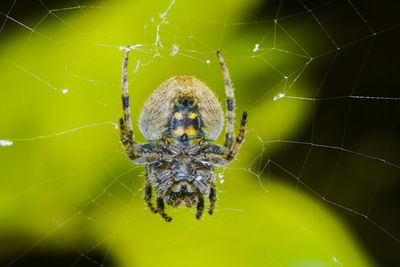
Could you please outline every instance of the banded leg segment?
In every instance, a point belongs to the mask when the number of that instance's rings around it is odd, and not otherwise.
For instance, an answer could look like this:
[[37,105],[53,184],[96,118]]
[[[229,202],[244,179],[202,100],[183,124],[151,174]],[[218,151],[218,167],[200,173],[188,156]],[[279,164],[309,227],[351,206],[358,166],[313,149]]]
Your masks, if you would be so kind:
[[134,152],[134,148],[133,133],[131,130],[130,132],[126,130],[125,125],[124,119],[122,118],[121,117],[119,122],[120,124],[120,140],[127,155],[129,159],[133,160],[136,159],[136,155]]
[[232,147],[223,154],[220,153],[226,149],[224,146],[224,149],[218,147],[218,145],[213,144],[210,148],[203,160],[206,163],[212,164],[214,166],[225,166],[229,164],[235,157],[244,139],[245,133],[245,128],[247,120],[247,114],[245,111],[242,116],[241,124],[240,126],[239,133]]
[[152,187],[150,183],[148,182],[146,182],[144,192],[145,190],[144,197],[145,201],[150,210],[154,213],[156,213],[158,212],[157,208],[154,208],[153,205],[151,198],[152,198]]
[[217,200],[216,189],[215,184],[212,184],[210,190],[209,197],[210,203],[210,207],[208,212],[211,216],[213,213],[213,211],[215,207],[215,204]]
[[226,126],[226,130],[225,141],[224,146],[228,148],[232,147],[233,139],[233,129],[235,113],[234,110],[234,104],[235,100],[234,96],[234,92],[228,70],[221,55],[219,51],[217,51],[217,55],[219,59],[221,67],[223,72],[225,83],[225,90],[227,98],[226,103],[227,101],[226,121],[227,119]]
[[164,205],[164,201],[162,197],[157,197],[157,206],[158,212],[161,216],[161,217],[165,219],[165,221],[170,222],[172,221],[172,218],[167,215],[164,211],[165,209]]
[[[122,101],[124,116],[124,126],[125,130],[129,132],[129,131],[132,132],[132,128],[130,114],[130,100],[128,92],[128,84],[127,73],[128,59],[129,53],[129,49],[128,47],[125,51],[124,60],[123,58],[122,75],[122,79],[121,83],[122,87]],[[133,140],[133,136],[132,134],[132,138]]]
[[228,161],[232,161],[235,157],[244,139],[245,133],[245,128],[247,120],[247,114],[245,111],[242,116],[242,118],[239,133],[229,153],[226,157],[226,158]]
[[122,79],[121,83],[122,91],[122,103],[124,118],[120,118],[120,134],[121,142],[126,152],[131,159],[135,157],[133,150],[134,142],[134,138],[131,121],[130,114],[130,103],[129,105],[130,99],[128,93],[127,67],[128,65],[129,48],[126,48],[124,57],[123,61],[122,72]]
[[196,219],[200,219],[201,216],[204,210],[204,199],[201,194],[200,196],[199,194],[198,199],[197,208]]

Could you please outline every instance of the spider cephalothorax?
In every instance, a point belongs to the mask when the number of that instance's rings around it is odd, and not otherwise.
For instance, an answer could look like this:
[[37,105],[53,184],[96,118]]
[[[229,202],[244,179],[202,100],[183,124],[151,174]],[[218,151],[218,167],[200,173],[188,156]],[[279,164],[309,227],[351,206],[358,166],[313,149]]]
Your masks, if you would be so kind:
[[[209,213],[212,214],[216,200],[216,191],[215,166],[225,166],[233,160],[244,138],[247,113],[243,113],[239,134],[233,143],[234,96],[228,72],[221,55],[217,53],[224,73],[227,98],[226,127],[225,144],[221,146],[213,143],[222,130],[224,117],[219,102],[209,88],[197,79],[191,76],[184,75],[172,77],[161,85],[149,98],[145,104],[140,119],[140,128],[148,143],[138,144],[134,142],[130,117],[127,78],[127,66],[129,49],[127,48],[125,54],[123,67],[122,86],[122,97],[124,116],[120,121],[121,141],[129,158],[136,164],[144,164],[146,168],[145,192],[144,198],[148,206],[153,212],[158,213],[168,222],[172,219],[165,212],[165,203],[174,207],[184,204],[189,207],[197,206],[196,218],[200,218],[204,208],[204,196],[208,196],[210,201]],[[153,186],[157,196],[157,209],[152,206],[152,190]]]

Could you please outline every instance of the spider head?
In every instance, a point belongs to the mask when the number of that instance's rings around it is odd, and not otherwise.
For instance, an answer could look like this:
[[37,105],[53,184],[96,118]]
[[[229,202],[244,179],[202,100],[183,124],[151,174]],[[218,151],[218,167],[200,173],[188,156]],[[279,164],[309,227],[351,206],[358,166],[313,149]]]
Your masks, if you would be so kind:
[[178,207],[181,203],[186,204],[187,207],[191,207],[197,204],[198,200],[198,193],[197,193],[194,185],[188,182],[179,182],[172,185],[172,186],[167,192],[164,198],[168,204],[174,207]]

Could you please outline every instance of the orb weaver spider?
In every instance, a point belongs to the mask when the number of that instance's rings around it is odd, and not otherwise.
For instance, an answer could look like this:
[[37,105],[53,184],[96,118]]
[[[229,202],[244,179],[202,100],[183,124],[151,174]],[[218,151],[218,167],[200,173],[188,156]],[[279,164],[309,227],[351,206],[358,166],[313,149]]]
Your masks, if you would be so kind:
[[[223,128],[224,118],[220,104],[214,94],[204,83],[192,76],[181,75],[170,78],[159,86],[148,99],[145,104],[140,117],[140,129],[148,143],[135,143],[130,114],[130,99],[128,93],[127,68],[128,64],[129,46],[125,51],[122,69],[122,104],[124,117],[120,119],[120,139],[127,156],[133,163],[145,165],[145,177],[144,199],[151,211],[160,214],[168,223],[173,219],[165,213],[165,203],[174,207],[179,206],[182,202],[188,207],[197,206],[196,218],[200,219],[204,209],[204,196],[209,196],[210,206],[208,212],[212,214],[217,200],[216,189],[215,166],[226,166],[234,159],[244,139],[247,113],[243,113],[238,135],[235,140],[233,134],[235,113],[234,108],[234,92],[229,74],[221,54],[217,52],[225,81],[225,88],[227,99],[225,144],[221,145],[213,143],[219,136]],[[156,203],[157,207],[153,207],[152,198],[153,186],[156,192]]]

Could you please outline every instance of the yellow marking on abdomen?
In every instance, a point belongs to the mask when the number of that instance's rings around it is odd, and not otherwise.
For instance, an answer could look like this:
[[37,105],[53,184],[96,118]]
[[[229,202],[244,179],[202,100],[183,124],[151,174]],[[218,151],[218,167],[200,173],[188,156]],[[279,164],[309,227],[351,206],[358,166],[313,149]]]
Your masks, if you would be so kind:
[[189,119],[195,119],[197,116],[197,114],[192,112],[190,112],[188,116]]
[[197,130],[192,127],[190,127],[186,129],[185,133],[190,136],[193,136],[197,134]]
[[181,127],[183,126],[178,126],[173,132],[174,135],[179,136],[183,135],[185,132],[185,130]]
[[183,118],[183,116],[181,112],[178,112],[174,113],[174,118],[178,120],[182,120]]

